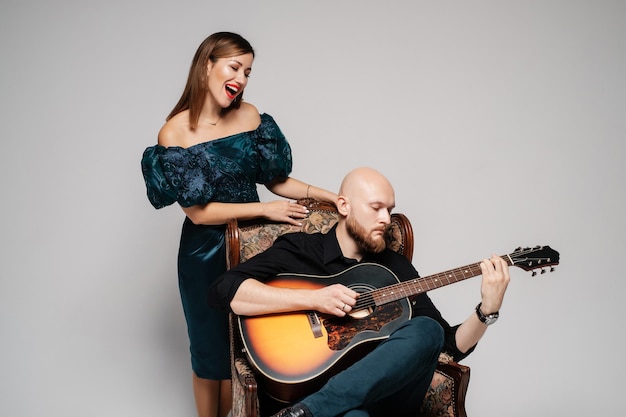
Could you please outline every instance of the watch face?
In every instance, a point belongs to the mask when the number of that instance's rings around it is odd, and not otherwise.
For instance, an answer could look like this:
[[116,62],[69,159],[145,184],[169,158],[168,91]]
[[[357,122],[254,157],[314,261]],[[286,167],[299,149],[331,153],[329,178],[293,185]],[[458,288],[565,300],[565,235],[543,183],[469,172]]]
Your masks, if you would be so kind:
[[496,315],[489,315],[485,317],[485,321],[483,322],[487,325],[490,325],[494,323],[498,320],[498,316]]

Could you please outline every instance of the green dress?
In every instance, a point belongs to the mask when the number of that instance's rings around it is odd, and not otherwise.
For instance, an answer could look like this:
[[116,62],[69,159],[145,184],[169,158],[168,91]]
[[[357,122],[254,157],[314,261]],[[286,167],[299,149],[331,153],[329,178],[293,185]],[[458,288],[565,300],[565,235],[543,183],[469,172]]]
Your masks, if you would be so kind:
[[[270,115],[262,113],[260,125],[257,129],[198,144],[188,148],[154,146],[147,148],[144,152],[141,164],[149,201],[157,209],[177,202],[184,207],[215,202],[239,203],[258,202],[257,183],[264,184],[278,177],[285,178],[291,173],[292,161],[290,146],[278,126]],[[199,378],[219,380],[230,378],[227,312],[211,309],[206,302],[208,289],[215,279],[226,270],[225,252],[224,225],[214,226],[196,225],[186,217],[183,224],[178,256],[179,287],[189,335],[192,369]]]

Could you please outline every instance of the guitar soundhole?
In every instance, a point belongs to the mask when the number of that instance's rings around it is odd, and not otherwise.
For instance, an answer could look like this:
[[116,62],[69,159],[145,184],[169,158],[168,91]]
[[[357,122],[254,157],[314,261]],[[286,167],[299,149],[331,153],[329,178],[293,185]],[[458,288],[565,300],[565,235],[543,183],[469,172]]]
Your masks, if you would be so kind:
[[355,284],[348,286],[353,290],[360,294],[360,296],[357,300],[357,303],[354,308],[349,314],[350,317],[354,319],[364,319],[374,313],[374,308],[375,306],[373,302],[370,303],[367,296],[371,291],[377,288],[364,284]]
[[369,316],[374,312],[373,308],[369,307],[358,310],[354,310],[352,311],[348,314],[351,318],[356,319],[363,319]]
[[371,291],[376,290],[376,287],[366,284],[360,283],[349,285],[348,287],[360,294],[355,305],[349,315],[351,318],[358,319],[363,319],[369,316],[374,313],[375,309],[375,304],[371,296]]

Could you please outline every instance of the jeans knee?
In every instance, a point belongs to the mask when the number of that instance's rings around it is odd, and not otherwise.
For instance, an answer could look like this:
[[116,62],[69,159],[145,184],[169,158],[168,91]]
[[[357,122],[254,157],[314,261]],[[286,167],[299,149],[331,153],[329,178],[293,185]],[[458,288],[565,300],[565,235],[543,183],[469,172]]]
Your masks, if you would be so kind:
[[427,317],[421,317],[426,321],[430,327],[430,332],[433,336],[433,342],[436,343],[439,348],[443,348],[444,339],[445,335],[444,334],[444,330],[440,323],[431,318]]
[[420,316],[410,320],[414,329],[414,334],[418,341],[419,342],[415,344],[425,351],[429,351],[434,353],[438,356],[444,344],[444,331],[441,325],[435,320],[429,317]]

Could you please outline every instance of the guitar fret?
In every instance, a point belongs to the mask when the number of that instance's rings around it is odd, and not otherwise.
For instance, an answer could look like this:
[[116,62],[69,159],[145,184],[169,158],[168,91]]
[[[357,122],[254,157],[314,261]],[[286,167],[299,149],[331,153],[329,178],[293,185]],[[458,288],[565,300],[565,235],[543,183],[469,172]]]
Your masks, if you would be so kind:
[[421,286],[415,284],[419,284],[420,281],[417,279],[413,279],[409,281],[406,282],[411,284],[413,288],[413,294],[418,294],[424,291]]

